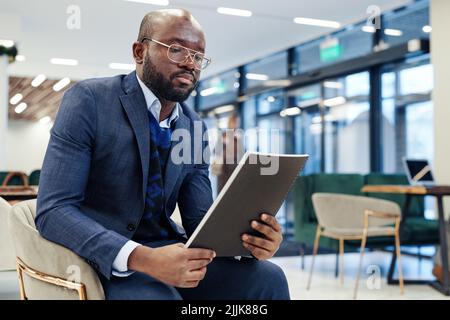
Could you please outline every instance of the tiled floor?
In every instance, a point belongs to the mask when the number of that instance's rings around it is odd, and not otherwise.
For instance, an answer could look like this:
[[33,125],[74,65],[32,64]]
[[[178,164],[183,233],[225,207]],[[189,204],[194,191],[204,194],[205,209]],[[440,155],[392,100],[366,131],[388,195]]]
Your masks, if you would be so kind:
[[[305,256],[305,270],[301,270],[301,257],[283,257],[271,259],[273,262],[281,266],[285,272],[288,279],[292,299],[308,300],[313,299],[352,299],[359,259],[359,253],[346,253],[344,261],[344,286],[340,285],[339,279],[334,276],[335,272],[336,254],[319,255],[316,259],[310,291],[306,290],[307,283],[311,262],[311,256]],[[390,261],[391,254],[384,252],[371,252],[365,254],[358,293],[358,299],[374,299],[378,300],[387,299],[399,300],[404,299],[450,299],[428,285],[405,285],[405,292],[402,296],[398,285],[387,285],[386,276]],[[434,279],[431,273],[432,261],[428,259],[420,259],[403,255],[402,259],[403,271],[405,278],[414,279]]]
[[[316,261],[311,288],[308,292],[306,287],[311,261],[311,256],[305,256],[305,270],[301,270],[301,258],[297,256],[273,258],[272,261],[282,267],[288,279],[292,299],[308,300],[313,299],[352,299],[359,256],[354,253],[347,253],[345,257],[345,278],[344,285],[340,286],[339,279],[334,277],[335,259],[335,254],[319,255]],[[428,285],[405,285],[405,295],[401,295],[398,285],[386,285],[386,274],[390,260],[390,254],[383,252],[370,252],[365,255],[362,276],[358,293],[358,299],[450,299]],[[403,256],[403,266],[405,277],[410,278],[432,279],[431,271],[432,265],[432,260],[423,259],[419,262],[417,258],[409,256]],[[12,271],[0,272],[0,299],[18,299],[19,295],[16,273]]]

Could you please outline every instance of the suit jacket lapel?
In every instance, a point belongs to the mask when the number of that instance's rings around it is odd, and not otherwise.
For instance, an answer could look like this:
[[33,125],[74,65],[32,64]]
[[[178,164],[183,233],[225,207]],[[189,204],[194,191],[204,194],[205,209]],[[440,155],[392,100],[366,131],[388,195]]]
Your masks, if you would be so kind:
[[137,81],[135,72],[132,72],[125,77],[123,81],[123,85],[126,95],[121,95],[120,98],[123,107],[125,111],[135,134],[140,155],[143,178],[143,200],[145,197],[148,179],[149,156],[150,150],[150,139],[149,124],[148,111],[143,93],[142,92]]

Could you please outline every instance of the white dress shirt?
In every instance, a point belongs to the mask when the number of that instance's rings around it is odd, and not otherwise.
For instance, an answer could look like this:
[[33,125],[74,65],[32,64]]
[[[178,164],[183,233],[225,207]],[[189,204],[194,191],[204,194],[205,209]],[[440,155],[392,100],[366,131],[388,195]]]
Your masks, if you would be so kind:
[[[160,127],[166,128],[170,128],[171,124],[177,120],[179,116],[179,111],[180,105],[177,103],[170,116],[162,121],[159,121],[161,109],[161,104],[159,100],[153,93],[141,80],[136,74],[137,79],[140,86],[143,92],[145,100],[147,107],[150,112],[155,118],[159,123]],[[123,277],[131,275],[134,271],[128,271],[128,259],[131,253],[136,247],[142,245],[132,240],[128,240],[125,244],[121,249],[113,262],[112,269],[113,269],[112,274],[116,276]]]

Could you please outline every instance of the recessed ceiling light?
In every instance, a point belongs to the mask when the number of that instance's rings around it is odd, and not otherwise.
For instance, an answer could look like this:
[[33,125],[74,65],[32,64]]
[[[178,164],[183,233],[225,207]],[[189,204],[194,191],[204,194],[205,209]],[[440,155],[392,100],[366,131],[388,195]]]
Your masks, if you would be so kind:
[[32,80],[31,84],[33,87],[37,87],[43,83],[46,79],[46,76],[44,74],[40,74],[37,76]]
[[298,107],[290,107],[285,109],[280,112],[280,116],[284,117],[288,116],[292,116],[299,115],[301,113],[301,109]]
[[253,80],[264,81],[269,79],[269,76],[264,74],[250,73],[248,73],[247,72],[246,77],[249,80]]
[[220,8],[217,8],[217,12],[221,14],[227,15],[231,15],[243,17],[251,17],[252,15],[252,11],[239,9],[222,7],[218,7]]
[[422,32],[429,33],[432,31],[432,27],[429,25],[425,25],[425,27],[424,25],[422,29],[424,31]]
[[376,28],[374,26],[364,25],[361,29],[362,31],[370,33],[374,33],[376,32]]
[[15,43],[13,42],[15,41],[4,39],[0,39],[0,46],[5,46],[3,47],[9,48],[13,47]]
[[62,79],[53,85],[53,90],[57,92],[64,88],[65,87],[70,83],[70,79],[66,77]]
[[24,102],[20,103],[15,109],[15,112],[18,114],[22,113],[27,107],[27,104]]
[[336,97],[324,100],[323,104],[326,106],[331,107],[332,107],[344,104],[346,101],[345,97],[341,96],[337,96],[339,97]]
[[23,55],[17,55],[15,58],[16,61],[21,62],[25,61],[26,59],[27,58]]
[[21,101],[23,97],[23,95],[19,93],[15,94],[10,100],[10,104],[12,105],[15,105]]
[[218,91],[219,91],[217,87],[211,87],[206,89],[205,89],[200,92],[200,95],[206,97],[204,96],[208,96],[218,93]]
[[384,34],[391,36],[402,36],[403,34],[404,33],[400,30],[396,29],[389,29],[389,28],[384,30]]
[[167,0],[125,0],[123,1],[131,2],[147,4],[163,6],[167,6],[169,5],[169,1]]
[[136,69],[135,64],[116,63],[110,63],[109,66],[109,68],[113,69],[122,70],[129,70],[131,71]]
[[290,86],[292,83],[292,81],[284,79],[280,79],[282,80],[268,80],[263,83],[263,86],[270,87],[277,87]]
[[52,58],[50,61],[52,64],[61,65],[75,66],[78,65],[78,61],[74,59],[56,58]]
[[46,124],[50,123],[51,119],[50,116],[46,116],[42,118],[38,121],[42,124]]
[[343,86],[343,84],[339,82],[331,81],[326,81],[323,83],[324,87],[334,89],[341,89]]
[[273,96],[268,96],[267,99],[268,102],[271,103],[275,101],[277,99]]
[[321,100],[320,98],[314,98],[316,99],[311,99],[302,101],[298,103],[298,106],[301,108],[305,108],[318,105],[320,104]]
[[336,28],[334,29],[340,28],[341,24],[339,22],[327,20],[315,19],[310,18],[296,17],[295,19],[294,17],[294,22],[298,24],[308,25],[315,26],[323,27]]
[[215,114],[220,114],[232,111],[234,110],[234,105],[230,104],[229,105],[225,105],[220,107],[215,108],[214,110]]

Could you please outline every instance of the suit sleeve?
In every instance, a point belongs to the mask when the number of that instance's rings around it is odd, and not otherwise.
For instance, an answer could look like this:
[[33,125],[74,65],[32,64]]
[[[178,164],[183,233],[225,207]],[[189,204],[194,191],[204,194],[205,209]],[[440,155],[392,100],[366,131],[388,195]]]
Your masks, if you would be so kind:
[[37,203],[37,214],[35,222],[38,230],[43,237],[53,242],[63,245],[82,257],[99,272],[109,279],[111,275],[113,261],[128,239],[114,231],[107,229],[83,213],[80,207],[84,199],[85,190],[89,176],[92,152],[95,148],[95,143],[97,112],[94,96],[86,83],[79,83],[65,93],[52,130],[41,173]]
[[[201,163],[194,165],[192,172],[187,175],[181,186],[178,199],[178,204],[183,225],[187,235],[189,238],[206,213],[213,202],[211,184],[209,177],[209,166],[210,158],[209,145],[206,133],[206,127],[204,123],[202,123],[203,133],[206,138],[202,143],[202,150],[197,150],[193,151],[201,154],[198,159],[201,159]],[[199,139],[199,137],[194,137],[194,139]]]

